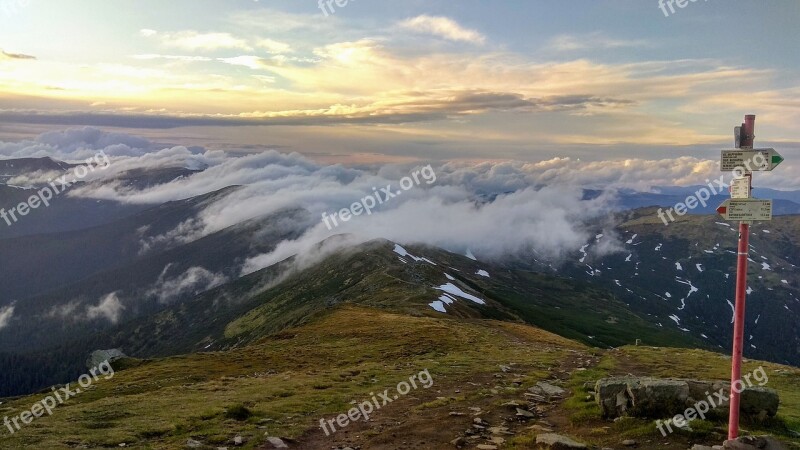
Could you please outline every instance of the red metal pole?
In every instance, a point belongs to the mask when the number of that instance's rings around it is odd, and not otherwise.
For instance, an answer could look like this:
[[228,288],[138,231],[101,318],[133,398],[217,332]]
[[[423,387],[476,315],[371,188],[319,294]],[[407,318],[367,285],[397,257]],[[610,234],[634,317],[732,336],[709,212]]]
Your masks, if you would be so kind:
[[[737,262],[737,269],[735,311],[733,341],[729,420],[728,439],[734,439],[738,438],[741,393],[736,390],[742,387],[741,372],[744,338],[745,312],[749,249],[749,224],[741,221],[739,229],[739,236]],[[741,148],[753,148],[755,115],[748,115],[745,119]]]
[[730,402],[729,424],[728,439],[737,439],[739,428],[740,394],[735,389],[741,386],[741,370],[743,351],[746,295],[749,248],[749,225],[741,222],[739,230],[739,237],[736,288],[735,315],[733,339],[732,364]]

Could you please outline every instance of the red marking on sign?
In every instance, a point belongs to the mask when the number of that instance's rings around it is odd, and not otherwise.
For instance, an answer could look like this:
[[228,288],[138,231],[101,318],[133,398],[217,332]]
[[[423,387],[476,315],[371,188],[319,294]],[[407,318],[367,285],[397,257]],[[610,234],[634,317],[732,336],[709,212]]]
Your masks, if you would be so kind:
[[718,214],[722,215],[726,214],[727,210],[727,207],[723,206],[721,206],[715,210],[719,213]]

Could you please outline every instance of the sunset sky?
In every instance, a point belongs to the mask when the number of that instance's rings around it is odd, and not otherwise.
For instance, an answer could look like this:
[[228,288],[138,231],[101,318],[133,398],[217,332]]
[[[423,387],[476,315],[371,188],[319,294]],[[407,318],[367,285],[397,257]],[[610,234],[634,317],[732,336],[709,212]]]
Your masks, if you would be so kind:
[[315,0],[112,0],[0,0],[0,139],[18,139],[56,128],[93,126],[141,135],[158,141],[254,151],[265,148],[287,149],[328,161],[483,160],[541,160],[558,156],[595,160],[629,158],[658,159],[685,155],[708,156],[732,143],[732,128],[747,113],[757,113],[759,142],[796,150],[800,117],[800,3],[795,0],[700,0],[666,17],[656,0],[534,1],[355,0],[325,16]]

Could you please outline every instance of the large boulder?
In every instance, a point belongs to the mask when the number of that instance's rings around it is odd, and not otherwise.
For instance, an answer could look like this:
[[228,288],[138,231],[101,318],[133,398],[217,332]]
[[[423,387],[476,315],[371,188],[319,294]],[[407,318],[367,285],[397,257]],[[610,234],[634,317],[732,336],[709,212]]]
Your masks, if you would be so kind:
[[633,378],[607,378],[597,381],[595,388],[595,400],[600,407],[604,418],[614,418],[626,415],[630,402],[627,392],[628,383]]
[[128,357],[119,349],[110,349],[108,350],[97,350],[91,353],[90,357],[87,359],[86,364],[88,369],[92,369],[97,367],[101,364],[106,361],[110,364],[116,361]]
[[686,408],[689,397],[689,387],[687,381],[662,379],[643,378],[629,381],[627,387],[627,393],[630,399],[630,407],[627,414],[636,417],[663,417],[682,413]]
[[747,416],[754,417],[761,419],[765,417],[772,417],[776,416],[779,406],[780,400],[777,391],[763,387],[752,387],[744,389],[741,394],[740,408],[741,413]]
[[[599,380],[595,386],[595,399],[602,410],[603,418],[614,418],[627,415],[636,417],[657,418],[666,418],[683,413],[689,408],[697,407],[699,401],[708,403],[706,416],[728,416],[729,401],[720,401],[720,396],[715,394],[722,392],[723,398],[728,399],[730,388],[729,383],[721,381],[684,380],[680,379],[662,379],[641,377],[619,377]],[[745,388],[741,395],[741,411],[743,416],[751,420],[762,420],[776,415],[779,407],[779,396],[775,390],[759,386]]]

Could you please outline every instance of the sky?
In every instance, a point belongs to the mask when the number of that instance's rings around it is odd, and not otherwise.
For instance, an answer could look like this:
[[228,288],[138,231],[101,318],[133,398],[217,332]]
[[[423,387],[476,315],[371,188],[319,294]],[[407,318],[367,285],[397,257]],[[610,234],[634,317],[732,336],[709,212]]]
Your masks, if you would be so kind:
[[721,148],[731,148],[733,127],[748,113],[757,114],[757,145],[779,147],[787,157],[800,148],[796,125],[800,119],[800,28],[800,3],[795,0],[706,0],[661,7],[658,0],[486,1],[407,0],[403,1],[351,0],[342,7],[310,0],[115,0],[0,0],[0,140],[20,140],[51,130],[88,126],[138,135],[157,142],[245,152],[295,151],[320,162],[353,164],[434,161],[546,161],[556,157],[576,161],[662,160],[687,156],[714,159]]

